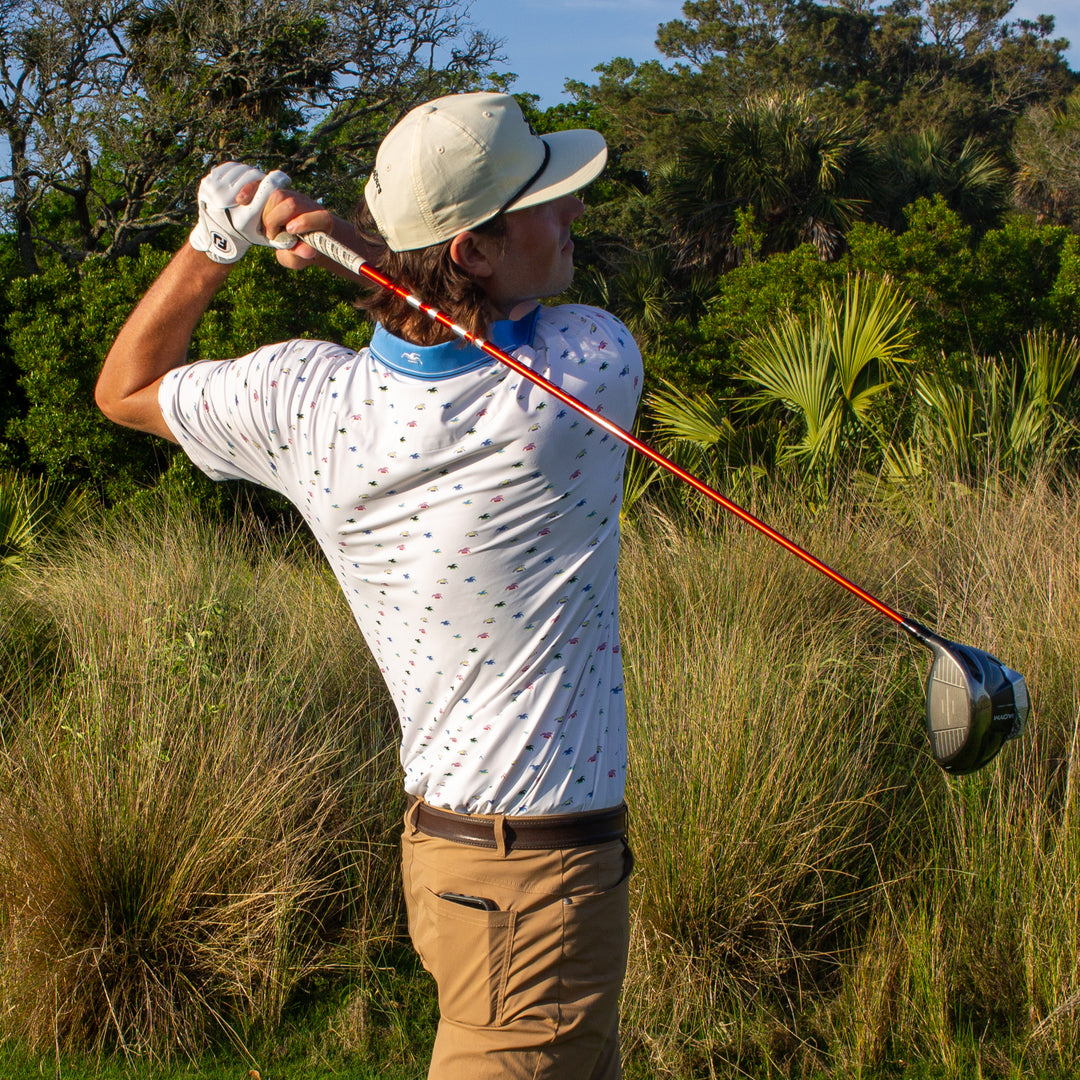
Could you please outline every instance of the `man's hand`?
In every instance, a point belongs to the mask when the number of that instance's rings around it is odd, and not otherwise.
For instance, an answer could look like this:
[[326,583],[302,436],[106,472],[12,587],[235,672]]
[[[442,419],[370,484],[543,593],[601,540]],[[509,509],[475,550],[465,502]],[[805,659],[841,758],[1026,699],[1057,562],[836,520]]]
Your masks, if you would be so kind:
[[228,264],[238,261],[252,244],[275,247],[289,247],[296,243],[295,238],[287,235],[271,240],[263,230],[263,212],[272,194],[290,183],[289,177],[279,169],[264,175],[260,170],[235,162],[228,162],[213,169],[201,182],[198,194],[199,220],[189,238],[190,245],[217,263]]
[[263,210],[262,221],[264,230],[276,252],[277,261],[287,268],[296,270],[312,266],[315,262],[317,253],[300,239],[303,233],[313,231],[350,231],[348,225],[306,194],[286,188],[272,193]]
[[[327,210],[322,205],[306,195],[289,189],[271,192],[263,213],[263,227],[273,246],[277,248],[276,257],[279,263],[289,269],[297,270],[314,265],[343,278],[356,282],[365,282],[365,279],[316,251],[301,239],[306,232],[324,232],[368,260],[378,255],[353,225]],[[248,197],[246,192],[239,196],[241,202]]]

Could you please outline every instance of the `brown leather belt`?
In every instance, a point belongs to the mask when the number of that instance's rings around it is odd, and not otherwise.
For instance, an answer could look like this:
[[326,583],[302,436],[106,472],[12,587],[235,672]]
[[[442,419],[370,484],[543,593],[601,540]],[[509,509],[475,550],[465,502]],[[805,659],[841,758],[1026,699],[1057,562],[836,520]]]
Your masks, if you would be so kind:
[[560,815],[498,817],[486,815],[461,815],[432,807],[410,795],[406,798],[410,812],[417,806],[413,819],[418,830],[428,835],[471,846],[495,849],[499,847],[496,838],[496,825],[501,819],[506,849],[552,849],[588,846],[623,839],[626,833],[627,811],[625,805],[604,810]]

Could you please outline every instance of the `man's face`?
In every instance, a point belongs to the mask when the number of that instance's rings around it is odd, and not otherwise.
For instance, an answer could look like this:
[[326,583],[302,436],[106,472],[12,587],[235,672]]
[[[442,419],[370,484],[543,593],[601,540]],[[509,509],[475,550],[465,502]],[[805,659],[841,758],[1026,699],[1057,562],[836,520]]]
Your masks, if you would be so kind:
[[584,204],[573,194],[536,206],[508,213],[505,217],[505,236],[486,238],[490,274],[479,279],[498,318],[517,317],[525,312],[515,310],[523,305],[558,294],[568,287],[573,277],[573,243],[570,233],[571,224],[584,212]]

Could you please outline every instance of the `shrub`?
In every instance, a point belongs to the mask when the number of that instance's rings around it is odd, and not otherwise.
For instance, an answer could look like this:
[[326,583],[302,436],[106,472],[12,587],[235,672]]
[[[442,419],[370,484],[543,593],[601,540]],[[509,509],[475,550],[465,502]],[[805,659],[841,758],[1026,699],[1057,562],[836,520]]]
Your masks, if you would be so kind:
[[[170,444],[114,425],[99,413],[93,401],[93,388],[108,349],[126,319],[168,260],[167,254],[143,246],[138,257],[108,262],[95,258],[75,267],[56,265],[37,276],[9,281],[11,311],[7,324],[10,348],[26,403],[23,413],[8,424],[8,435],[28,460],[52,478],[92,482],[109,501],[119,501],[156,482],[169,467],[175,452]],[[258,248],[236,268],[195,331],[191,351],[192,358],[225,358],[242,355],[259,345],[292,337],[331,338],[357,348],[368,340],[370,332],[361,315],[350,305],[356,286],[324,272],[293,274],[279,268],[268,251]]]

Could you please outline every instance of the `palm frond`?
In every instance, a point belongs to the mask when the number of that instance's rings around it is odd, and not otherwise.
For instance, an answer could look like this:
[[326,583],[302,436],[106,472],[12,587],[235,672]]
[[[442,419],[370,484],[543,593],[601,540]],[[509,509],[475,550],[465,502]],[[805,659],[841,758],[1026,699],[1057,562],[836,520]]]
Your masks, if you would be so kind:
[[690,396],[665,379],[662,383],[662,389],[654,391],[646,396],[646,404],[652,416],[658,431],[665,441],[674,440],[690,441],[702,448],[713,448],[730,442],[734,429],[721,407],[707,395]]
[[846,281],[839,307],[823,296],[822,310],[827,313],[831,339],[830,343],[839,389],[849,407],[861,423],[870,423],[872,406],[878,396],[891,388],[898,365],[908,362],[905,352],[912,342],[912,333],[906,321],[913,305],[888,281],[872,285],[860,276],[852,276]]

